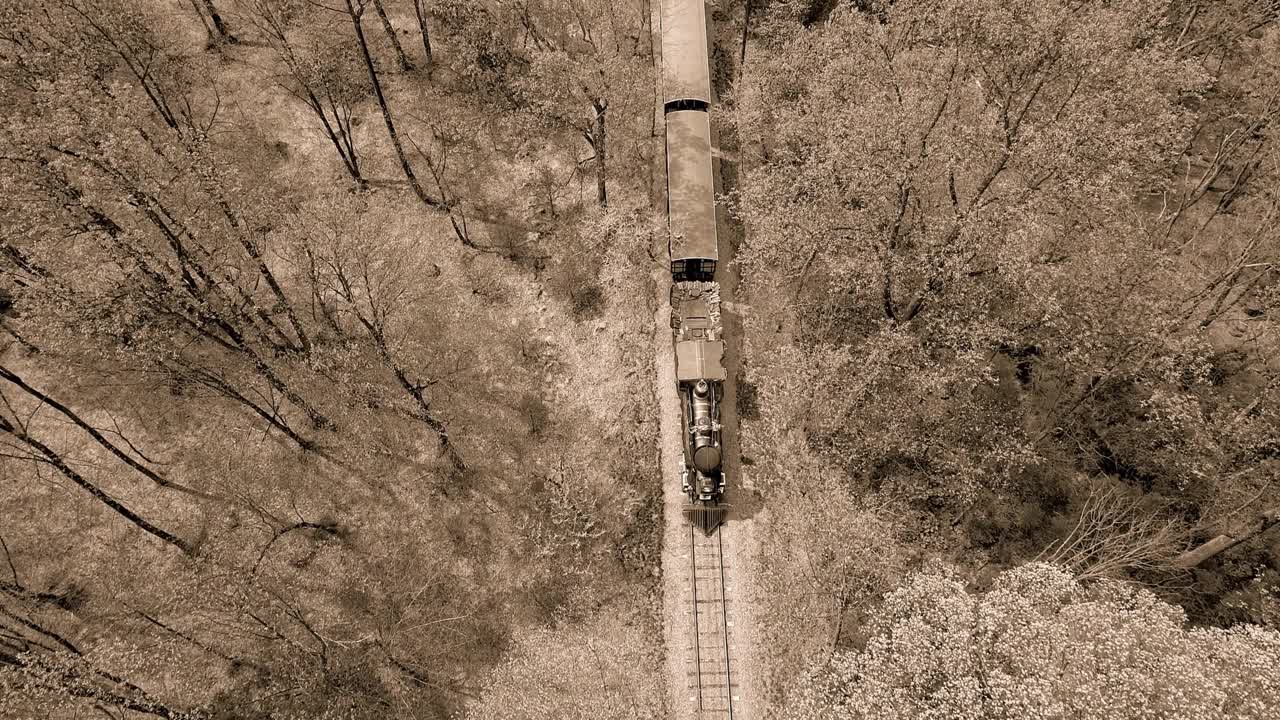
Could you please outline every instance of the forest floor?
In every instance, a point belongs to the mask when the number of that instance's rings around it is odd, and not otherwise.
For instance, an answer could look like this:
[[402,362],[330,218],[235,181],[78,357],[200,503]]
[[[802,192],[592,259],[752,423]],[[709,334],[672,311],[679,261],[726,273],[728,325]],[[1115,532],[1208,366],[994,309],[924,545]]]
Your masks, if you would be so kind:
[[[648,383],[634,372],[647,364],[642,351],[648,343],[645,310],[627,304],[637,288],[648,288],[650,278],[601,279],[604,289],[600,304],[586,317],[578,317],[569,300],[548,289],[550,270],[537,270],[494,254],[447,245],[449,253],[433,257],[448,272],[483,280],[476,294],[496,312],[510,317],[511,326],[529,334],[530,346],[551,348],[554,361],[547,369],[542,393],[529,406],[558,418],[590,418],[594,428],[617,425],[617,412]],[[334,150],[315,126],[315,119],[300,102],[272,86],[278,63],[268,48],[246,42],[233,48],[235,62],[226,61],[217,79],[236,96],[235,108],[256,107],[257,113],[239,113],[228,125],[255,138],[288,138],[275,144],[279,156],[268,159],[285,184],[322,187],[326,182],[345,183],[347,178],[334,170]],[[401,220],[417,234],[447,239],[451,233],[446,214],[415,204],[394,155],[385,142],[385,129],[372,98],[359,104],[354,132],[372,195],[396,196],[407,204]],[[491,168],[473,188],[477,210],[470,227],[486,243],[508,224],[489,211],[500,206],[517,218],[525,208],[504,206],[524,194],[518,184],[530,165],[564,171],[554,156],[504,157],[496,140],[488,136],[493,153],[478,160]],[[460,82],[444,61],[434,68],[398,72],[389,67],[382,78],[402,132],[423,134],[420,120],[432,99],[424,91],[426,79],[445,89]],[[582,593],[601,615],[635,616],[645,628],[659,625],[660,582],[646,576],[636,589],[595,597],[590,590]],[[580,178],[563,190],[565,206],[594,204],[594,185]],[[656,531],[652,529],[631,548],[636,559],[658,571],[657,559],[648,554]],[[508,607],[517,627],[539,624],[536,607]],[[523,547],[507,549],[501,563],[516,567],[528,561]],[[627,207],[634,198],[618,183],[611,188],[615,204]],[[413,28],[413,15],[392,11],[391,18],[397,28]],[[623,509],[642,501],[617,489],[616,505]],[[498,593],[514,593],[520,581],[495,580]],[[490,667],[478,663],[467,682],[481,682]],[[608,266],[623,274],[630,270],[626,257],[616,257]],[[667,333],[668,342],[655,348],[671,353],[665,314],[658,334]],[[657,125],[656,159],[662,163],[661,124]],[[446,56],[453,48],[446,42],[436,42],[437,56]],[[514,534],[508,520],[497,517],[489,520]],[[539,460],[531,468],[542,474],[552,471]],[[514,226],[522,238],[533,222]],[[656,415],[658,395],[644,408]],[[576,576],[565,572],[561,578],[571,587]],[[678,434],[663,438],[677,444],[675,458],[679,458]],[[192,33],[188,41],[195,48],[203,38]],[[442,94],[464,96],[465,90],[454,88]],[[633,430],[642,435],[651,431],[648,424]],[[507,467],[515,478],[522,469]],[[580,392],[585,386],[593,389],[589,396]],[[670,391],[674,400],[674,371]]]

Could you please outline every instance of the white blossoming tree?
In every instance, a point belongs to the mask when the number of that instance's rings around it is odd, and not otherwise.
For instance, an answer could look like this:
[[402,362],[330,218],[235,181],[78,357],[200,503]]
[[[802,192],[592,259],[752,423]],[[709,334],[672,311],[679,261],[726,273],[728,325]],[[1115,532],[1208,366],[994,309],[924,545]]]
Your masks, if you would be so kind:
[[1184,612],[1143,590],[1110,581],[1083,587],[1057,566],[1034,563],[1005,572],[987,593],[971,595],[953,574],[936,570],[920,574],[889,595],[869,628],[870,640],[861,652],[838,653],[827,666],[813,673],[789,699],[782,718],[800,720],[971,718],[1177,718],[1252,719],[1275,718],[1280,710],[1280,633],[1245,624],[1228,629],[1186,627]]

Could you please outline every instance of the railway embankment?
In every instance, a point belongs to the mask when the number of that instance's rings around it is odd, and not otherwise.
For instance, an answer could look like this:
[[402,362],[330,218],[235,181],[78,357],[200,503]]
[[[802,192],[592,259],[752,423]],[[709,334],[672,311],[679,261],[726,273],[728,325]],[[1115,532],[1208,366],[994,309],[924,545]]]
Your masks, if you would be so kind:
[[[670,278],[666,237],[655,238],[653,279],[654,331],[654,389],[661,415],[659,456],[663,479],[664,515],[663,550],[663,611],[668,685],[668,718],[744,718],[761,716],[752,687],[757,676],[751,603],[752,571],[758,554],[757,539],[758,504],[743,477],[737,433],[737,378],[741,377],[742,304],[738,299],[739,273],[732,260],[743,230],[735,225],[721,202],[716,203],[722,329],[725,342],[724,366],[727,372],[722,408],[726,502],[731,506],[727,522],[712,536],[692,529],[681,513],[688,501],[681,489],[680,474],[683,463],[679,401],[670,324]],[[651,197],[656,221],[661,221],[666,208],[664,117],[662,106],[661,5],[654,2],[655,91]],[[719,148],[718,119],[713,109],[712,143],[716,198],[735,189],[739,171],[720,159],[736,155],[736,148]],[[711,73],[718,79],[734,77],[732,54],[713,53]],[[726,16],[714,5],[707,5],[709,46],[723,33],[715,21]],[[718,81],[714,90],[721,95],[731,88]]]

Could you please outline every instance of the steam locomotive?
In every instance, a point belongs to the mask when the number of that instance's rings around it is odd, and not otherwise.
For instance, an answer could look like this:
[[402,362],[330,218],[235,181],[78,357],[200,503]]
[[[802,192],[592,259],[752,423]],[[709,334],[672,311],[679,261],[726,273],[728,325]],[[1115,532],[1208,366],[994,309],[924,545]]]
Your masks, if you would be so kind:
[[682,295],[687,296],[674,304],[674,319],[677,381],[682,410],[681,422],[684,448],[684,467],[682,471],[682,487],[691,502],[684,513],[692,522],[710,533],[723,519],[725,509],[721,501],[724,489],[720,411],[726,374],[722,363],[723,341],[718,338],[716,317],[713,308],[716,302],[714,283],[679,283],[673,289],[673,298]]
[[673,291],[672,300],[678,388],[681,400],[684,455],[682,486],[690,501],[685,517],[709,534],[725,519],[720,412],[725,372],[722,362],[724,345],[719,336],[717,289],[714,282],[718,256],[709,110],[711,97],[706,16],[703,0],[661,0],[661,22],[669,232]]

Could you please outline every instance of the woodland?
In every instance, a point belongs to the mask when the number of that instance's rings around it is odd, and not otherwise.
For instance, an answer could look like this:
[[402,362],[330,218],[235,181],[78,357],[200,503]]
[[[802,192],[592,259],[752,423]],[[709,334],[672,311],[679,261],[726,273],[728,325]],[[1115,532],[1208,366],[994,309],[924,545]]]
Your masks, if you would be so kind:
[[[0,718],[383,718],[508,717],[512,698],[547,692],[564,718],[588,716],[610,687],[634,718],[660,716],[657,528],[661,526],[652,368],[652,313],[633,299],[651,297],[652,52],[647,5],[593,1],[472,2],[468,0],[15,0],[0,7],[0,232],[0,314]],[[567,682],[587,663],[604,683],[589,697],[576,698]],[[611,664],[591,660],[607,646]]]
[[[26,719],[653,718],[667,715],[659,570],[661,514],[652,316],[662,214],[653,204],[656,141],[651,5],[639,0],[8,0],[0,11],[0,717]],[[733,264],[744,331],[738,394],[744,494],[760,525],[758,575],[741,596],[758,619],[758,692],[774,718],[1274,718],[1280,710],[1280,276],[1280,6],[1273,0],[756,0],[710,4],[723,202],[741,236]]]
[[751,3],[745,33],[720,36],[719,55],[744,60],[724,122],[740,151],[739,187],[727,199],[746,231],[738,257],[747,305],[746,367],[740,392],[744,464],[768,511],[755,596],[769,701],[784,718],[1268,718],[1280,711],[1280,304],[1280,147],[1274,137],[1280,105],[1280,4],[1267,0],[1045,0],[818,0]]

